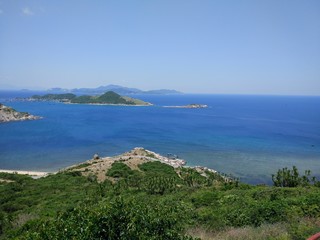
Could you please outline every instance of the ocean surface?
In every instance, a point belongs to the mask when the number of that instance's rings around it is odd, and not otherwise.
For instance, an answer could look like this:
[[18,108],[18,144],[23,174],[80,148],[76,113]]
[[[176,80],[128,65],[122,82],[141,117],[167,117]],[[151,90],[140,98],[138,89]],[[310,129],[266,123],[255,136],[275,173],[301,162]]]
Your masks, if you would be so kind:
[[[14,122],[0,124],[0,169],[55,171],[70,165],[88,160],[96,153],[102,156],[108,156],[120,154],[135,147],[142,147],[162,154],[173,153],[186,160],[189,166],[200,165],[240,177],[241,181],[255,184],[262,183],[271,184],[271,174],[276,172],[279,168],[297,166],[300,171],[310,169],[313,175],[320,177],[320,97],[283,96],[213,95],[134,95],[134,97],[151,102],[156,105],[150,107],[64,104],[52,102],[29,102],[12,100],[12,98],[32,96],[33,92],[10,92],[0,91],[0,102],[12,107],[19,111],[29,112],[34,115],[42,116],[43,120]],[[166,108],[162,106],[173,105],[183,105],[192,103],[207,104],[209,108],[199,109]]]

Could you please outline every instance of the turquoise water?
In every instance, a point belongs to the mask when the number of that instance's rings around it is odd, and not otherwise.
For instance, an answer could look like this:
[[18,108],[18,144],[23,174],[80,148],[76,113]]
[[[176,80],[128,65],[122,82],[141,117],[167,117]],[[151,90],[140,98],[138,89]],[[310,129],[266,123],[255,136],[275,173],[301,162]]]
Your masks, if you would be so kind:
[[[13,122],[0,124],[0,169],[41,170],[56,170],[89,159],[96,153],[102,156],[119,154],[135,147],[140,146],[162,154],[173,153],[188,161],[188,165],[201,165],[238,176],[244,181],[250,183],[270,183],[270,175],[280,168],[295,165],[302,170],[311,169],[313,174],[320,177],[320,97],[264,96],[224,95],[173,95],[161,96],[149,95],[133,96],[156,104],[151,107],[102,106],[86,105],[76,105],[47,102],[30,102],[8,101],[9,97],[21,96],[21,93],[7,92],[0,92],[0,98],[2,102],[20,111],[26,111],[45,118],[35,121]],[[167,108],[161,107],[168,105],[182,105],[192,103],[207,104],[210,108],[200,109],[189,109]]]

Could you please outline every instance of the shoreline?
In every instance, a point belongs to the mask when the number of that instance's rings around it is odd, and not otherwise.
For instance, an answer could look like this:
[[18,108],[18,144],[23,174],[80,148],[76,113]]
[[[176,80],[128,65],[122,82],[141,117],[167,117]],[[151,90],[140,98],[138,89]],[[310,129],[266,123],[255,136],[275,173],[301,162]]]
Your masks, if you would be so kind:
[[37,178],[44,177],[50,174],[52,174],[55,172],[48,172],[36,171],[20,170],[14,170],[0,169],[0,173],[8,173],[15,174],[28,175],[34,178]]

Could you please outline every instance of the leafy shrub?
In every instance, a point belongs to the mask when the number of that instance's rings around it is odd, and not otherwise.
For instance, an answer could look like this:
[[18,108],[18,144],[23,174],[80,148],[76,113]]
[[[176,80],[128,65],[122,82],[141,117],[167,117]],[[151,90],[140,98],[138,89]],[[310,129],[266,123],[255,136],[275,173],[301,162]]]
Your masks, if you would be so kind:
[[56,219],[39,222],[35,224],[27,225],[19,231],[18,235],[24,239],[79,239],[79,240],[86,239],[122,239],[126,240],[137,239],[169,239],[167,240],[192,239],[183,234],[184,229],[186,222],[186,206],[182,204],[178,204],[174,202],[163,201],[146,203],[132,199],[123,200],[120,196],[107,204],[103,204],[93,209],[90,207],[76,208],[60,214]]
[[313,218],[304,218],[302,219],[297,219],[291,222],[288,228],[290,236],[291,234],[291,239],[296,240],[304,240],[317,233],[320,232],[320,222],[318,218],[318,220]]
[[136,170],[132,170],[132,174],[130,174],[127,178],[127,182],[129,187],[133,187],[141,189],[143,182],[144,177],[143,173],[140,173],[142,172]]
[[180,171],[180,175],[186,185],[190,187],[197,187],[201,186],[208,185],[208,178],[205,177],[200,175],[196,170],[189,168],[182,168]]
[[132,170],[125,164],[121,162],[114,162],[111,167],[106,174],[108,176],[116,178],[120,178],[120,177],[124,178],[128,177],[128,176],[133,174],[133,170]]
[[208,206],[215,205],[217,202],[219,198],[219,195],[217,191],[212,189],[212,190],[201,191],[193,193],[191,197],[191,201],[194,205],[195,207]]
[[144,171],[146,174],[156,176],[160,175],[164,175],[168,177],[173,177],[178,178],[178,177],[173,167],[166,164],[162,163],[158,161],[153,161],[149,162],[141,164],[138,166],[140,170]]
[[311,172],[308,170],[305,171],[305,175],[301,176],[298,170],[294,165],[292,170],[285,168],[278,170],[277,174],[276,175],[272,174],[272,179],[274,186],[279,187],[290,187],[305,186],[309,186],[312,182],[316,184],[318,183],[315,177],[310,177]]
[[159,176],[154,176],[156,177],[151,177],[144,179],[143,186],[144,184],[144,188],[148,193],[153,194],[158,194],[162,195],[166,192],[173,192],[176,188],[176,179],[171,177]]
[[274,223],[281,222],[285,220],[286,220],[288,207],[286,204],[281,201],[265,201],[257,203],[253,206],[251,213],[251,224],[255,226],[259,226],[264,223]]

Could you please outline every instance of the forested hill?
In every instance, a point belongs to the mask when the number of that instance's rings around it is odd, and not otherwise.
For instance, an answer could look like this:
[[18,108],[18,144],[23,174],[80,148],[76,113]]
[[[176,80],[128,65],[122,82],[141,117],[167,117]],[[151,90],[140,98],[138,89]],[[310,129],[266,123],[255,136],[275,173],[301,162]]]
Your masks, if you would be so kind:
[[152,104],[145,102],[141,100],[128,97],[122,96],[112,91],[110,91],[98,96],[93,96],[87,95],[77,96],[71,93],[63,94],[47,94],[42,96],[36,95],[32,96],[32,99],[39,100],[44,100],[48,101],[52,100],[64,102],[83,104],[105,104],[126,105],[142,105],[147,106]]

